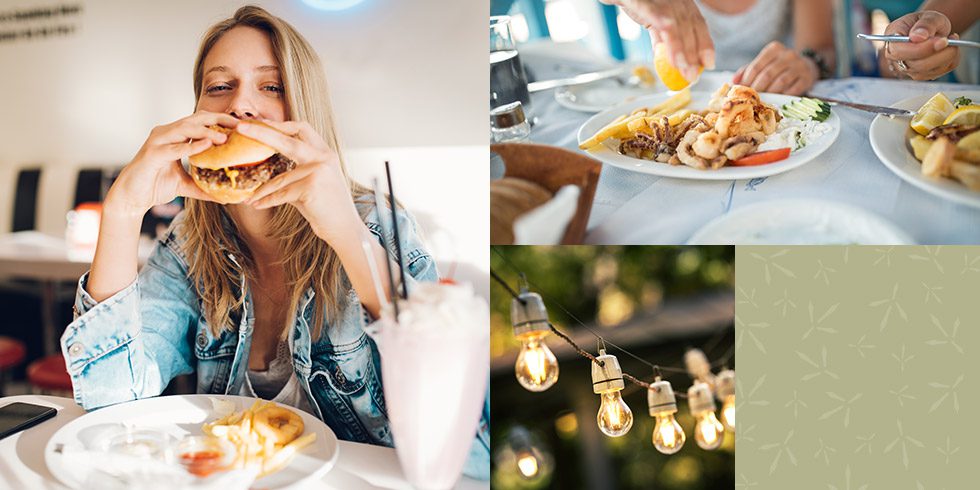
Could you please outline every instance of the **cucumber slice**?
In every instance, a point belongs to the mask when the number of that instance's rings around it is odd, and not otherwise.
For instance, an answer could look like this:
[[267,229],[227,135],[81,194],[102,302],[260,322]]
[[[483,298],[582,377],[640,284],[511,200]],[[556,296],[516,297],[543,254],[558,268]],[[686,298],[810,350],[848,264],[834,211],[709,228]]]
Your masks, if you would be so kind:
[[805,120],[814,120],[820,122],[824,121],[830,116],[830,108],[829,104],[818,100],[807,98],[801,98],[784,105],[783,104],[782,111],[785,116],[796,119]]
[[815,112],[819,112],[824,109],[824,103],[820,101],[814,99],[806,98],[802,98],[797,102],[801,105],[810,108]]
[[785,116],[796,119],[805,120],[809,119],[812,117],[810,113],[803,109],[798,106],[790,104],[791,105],[784,105],[782,111]]

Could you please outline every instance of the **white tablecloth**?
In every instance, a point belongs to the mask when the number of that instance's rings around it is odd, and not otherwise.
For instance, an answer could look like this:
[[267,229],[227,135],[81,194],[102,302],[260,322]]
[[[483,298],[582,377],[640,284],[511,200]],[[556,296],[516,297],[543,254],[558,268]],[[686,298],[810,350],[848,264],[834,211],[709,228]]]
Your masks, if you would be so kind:
[[[25,395],[0,398],[0,407],[13,402],[23,402],[58,408],[57,416],[36,426],[4,439],[0,440],[0,489],[65,489],[53,476],[44,463],[44,449],[52,435],[63,426],[86,413],[72,399],[47,396]],[[411,489],[403,475],[394,449],[344,441],[340,441],[338,459],[336,464],[320,483],[306,488],[328,490],[354,490]],[[489,489],[489,483],[463,478],[456,486],[457,490]]]
[[[843,124],[835,144],[818,158],[798,169],[768,178],[722,182],[682,180],[631,172],[608,165],[603,167],[588,227],[587,244],[683,244],[707,222],[738,207],[762,200],[805,197],[854,204],[894,222],[920,244],[980,244],[980,209],[955,204],[905,183],[882,164],[869,145],[868,132],[874,114],[843,108],[834,108]],[[820,81],[811,93],[840,99],[886,106],[906,98],[943,90],[976,90],[980,86],[859,78]],[[557,104],[551,90],[531,95],[536,119],[530,138],[534,142],[559,146],[578,151],[576,135],[580,126],[592,115],[567,109]],[[607,63],[548,47],[521,55],[536,79],[564,77],[575,72],[586,72],[607,67]],[[730,73],[705,73],[696,89],[712,91],[730,78]]]

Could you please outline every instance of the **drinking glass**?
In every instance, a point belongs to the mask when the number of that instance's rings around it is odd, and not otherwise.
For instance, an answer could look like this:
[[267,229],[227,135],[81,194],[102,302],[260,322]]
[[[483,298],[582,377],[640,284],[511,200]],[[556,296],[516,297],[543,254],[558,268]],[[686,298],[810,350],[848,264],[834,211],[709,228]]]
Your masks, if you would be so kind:
[[517,101],[521,103],[529,120],[533,118],[529,94],[527,86],[527,78],[512,35],[511,20],[510,16],[490,16],[490,109]]

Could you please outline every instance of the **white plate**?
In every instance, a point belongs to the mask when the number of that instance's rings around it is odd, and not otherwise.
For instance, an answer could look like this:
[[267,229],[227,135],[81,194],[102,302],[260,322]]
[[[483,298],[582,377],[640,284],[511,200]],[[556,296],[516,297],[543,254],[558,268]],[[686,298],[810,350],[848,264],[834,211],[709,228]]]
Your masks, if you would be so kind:
[[[620,84],[616,79],[604,79],[593,82],[579,85],[556,88],[554,96],[557,102],[564,107],[581,112],[596,113],[618,104],[631,101],[639,97],[660,93],[666,93],[666,89],[659,81],[653,87],[640,87]],[[624,70],[623,78],[629,78],[628,70]]]
[[[907,182],[934,195],[959,203],[980,208],[980,192],[972,191],[958,181],[945,178],[932,178],[921,174],[921,164],[915,157],[908,145],[908,138],[911,131],[908,118],[890,118],[879,115],[872,121],[869,131],[870,143],[875,153],[885,166]],[[928,94],[906,99],[892,105],[891,107],[911,110],[917,110],[935,94]],[[949,91],[944,93],[952,100],[961,96],[965,96],[975,101],[980,100],[980,91],[969,91],[957,92]]]
[[[66,450],[75,449],[82,450],[85,446],[78,436],[83,430],[102,425],[130,424],[138,428],[150,428],[166,432],[179,439],[186,435],[202,435],[200,426],[219,417],[214,415],[211,398],[228,400],[234,403],[236,412],[245,409],[254,404],[255,398],[219,395],[179,395],[144,399],[111,406],[94,411],[80,417],[61,428],[52,436],[45,449],[45,461],[52,474],[65,485],[72,488],[82,488],[81,469],[70,466],[54,448],[63,445]],[[288,465],[280,471],[256,480],[252,487],[274,489],[301,486],[305,483],[322,478],[334,465],[338,456],[338,441],[332,430],[317,418],[301,410],[294,409],[303,419],[305,427],[304,433],[315,432],[316,438],[314,442],[299,452]]]
[[[807,146],[793,153],[785,160],[771,164],[741,167],[728,166],[715,170],[700,170],[684,165],[675,165],[633,158],[618,153],[616,144],[609,141],[586,153],[605,163],[631,171],[676,178],[703,180],[730,180],[747,179],[771,176],[794,169],[812,160],[822,153],[836,140],[841,126],[839,118],[833,110],[826,122],[831,125],[831,130]],[[661,94],[640,98],[611,108],[592,117],[579,129],[578,136],[579,144],[587,139],[616,118],[637,108],[655,105],[669,98],[670,94]],[[686,107],[693,110],[701,110],[707,106],[711,98],[712,92],[692,92],[692,102]],[[797,99],[797,97],[775,94],[761,93],[761,100],[777,107]]]
[[759,202],[738,208],[713,220],[696,232],[687,244],[787,245],[898,244],[915,244],[908,235],[893,224],[875,214],[851,205],[814,199],[778,199]]

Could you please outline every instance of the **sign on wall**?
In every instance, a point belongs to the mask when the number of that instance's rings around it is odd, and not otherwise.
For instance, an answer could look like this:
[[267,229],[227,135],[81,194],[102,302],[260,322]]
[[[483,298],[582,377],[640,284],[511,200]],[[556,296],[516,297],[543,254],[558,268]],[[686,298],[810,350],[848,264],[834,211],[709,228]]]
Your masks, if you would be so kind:
[[71,36],[77,31],[77,20],[82,11],[82,4],[62,4],[53,6],[16,8],[8,10],[0,10],[0,43],[23,42],[51,38]]

